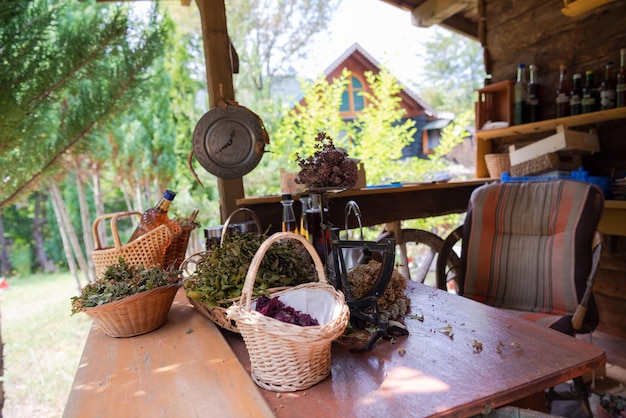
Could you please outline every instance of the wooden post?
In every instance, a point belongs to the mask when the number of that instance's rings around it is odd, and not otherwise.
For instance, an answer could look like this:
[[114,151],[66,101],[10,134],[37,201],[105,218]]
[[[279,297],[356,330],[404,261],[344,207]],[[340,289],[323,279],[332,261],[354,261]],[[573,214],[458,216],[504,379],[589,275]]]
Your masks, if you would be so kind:
[[[200,13],[202,26],[207,80],[207,87],[209,98],[209,108],[216,107],[222,98],[234,100],[233,74],[224,0],[196,0]],[[218,178],[218,189],[220,197],[220,210],[222,223],[236,208],[236,200],[245,197],[242,178],[232,179],[226,179]]]

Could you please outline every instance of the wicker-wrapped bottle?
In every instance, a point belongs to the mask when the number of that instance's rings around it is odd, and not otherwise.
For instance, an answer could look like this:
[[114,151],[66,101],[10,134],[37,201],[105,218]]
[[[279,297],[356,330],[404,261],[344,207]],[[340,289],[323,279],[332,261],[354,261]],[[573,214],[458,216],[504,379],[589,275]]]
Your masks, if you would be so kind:
[[176,193],[170,190],[166,190],[156,206],[145,211],[139,224],[133,233],[129,241],[132,241],[154,229],[161,225],[165,224],[169,222],[168,211],[172,201],[176,195]]

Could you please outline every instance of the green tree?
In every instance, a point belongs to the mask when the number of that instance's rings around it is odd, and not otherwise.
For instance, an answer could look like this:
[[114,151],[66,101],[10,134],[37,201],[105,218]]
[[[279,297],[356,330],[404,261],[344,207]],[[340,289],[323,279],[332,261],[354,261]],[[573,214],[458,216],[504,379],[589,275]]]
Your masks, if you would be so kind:
[[453,32],[438,28],[434,32],[433,38],[425,43],[426,48],[425,52],[421,57],[424,63],[420,76],[422,86],[427,86],[427,88],[416,87],[420,96],[437,109],[451,111],[458,115],[466,111],[473,111],[473,104],[476,99],[476,90],[482,86],[486,76],[483,59],[483,53],[480,43]]
[[297,74],[293,64],[297,61],[308,57],[309,46],[315,36],[326,30],[341,0],[237,0],[227,2],[227,13],[229,33],[238,55],[240,64],[239,73],[234,80],[238,100],[257,112],[265,119],[279,109],[274,105],[279,96],[273,93],[273,87],[286,79],[295,79]]
[[33,2],[22,0],[3,4],[0,31],[0,116],[1,136],[0,171],[6,173],[0,193],[0,207],[14,200],[22,193],[36,187],[46,174],[62,167],[62,155],[70,150],[85,149],[88,145],[83,139],[112,116],[134,103],[143,95],[142,87],[154,58],[162,53],[164,32],[156,8],[147,21],[133,20],[126,7],[120,7],[38,0]]

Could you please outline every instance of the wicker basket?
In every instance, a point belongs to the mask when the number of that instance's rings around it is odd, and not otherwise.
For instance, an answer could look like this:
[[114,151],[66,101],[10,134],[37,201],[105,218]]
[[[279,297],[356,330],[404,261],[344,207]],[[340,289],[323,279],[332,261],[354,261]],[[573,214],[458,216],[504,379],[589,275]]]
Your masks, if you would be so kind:
[[[232,332],[239,333],[235,323],[226,317],[226,308],[219,306],[214,306],[210,307],[201,302],[188,297],[188,300],[197,311],[220,327]],[[260,220],[252,210],[245,208],[241,208],[232,212],[223,225],[220,245],[222,244],[225,236],[230,230],[229,226],[235,214],[242,212],[248,212],[253,219],[256,225],[258,233],[261,234],[262,230]],[[199,258],[209,255],[209,251],[194,254],[187,258],[180,267],[190,276],[189,265],[197,262]],[[269,289],[268,292],[271,293],[285,289],[283,288],[278,288],[274,289]],[[239,300],[238,298],[229,301],[233,303]]]
[[[132,241],[127,244],[122,245],[119,235],[117,223],[120,218],[132,216],[142,216],[141,212],[120,212],[111,214],[102,215],[95,220],[92,226],[95,245],[92,255],[98,277],[104,272],[108,266],[118,263],[119,257],[123,257],[126,263],[130,265],[143,265],[148,268],[154,265],[163,266],[163,260],[165,252],[176,236],[180,234],[180,228],[177,223],[171,222],[167,225],[162,225]],[[110,218],[110,228],[114,243],[113,247],[103,247],[99,237],[98,229],[101,222]]]
[[172,243],[167,248],[164,255],[163,264],[162,264],[164,268],[170,268],[179,269],[185,259],[190,236],[192,231],[200,225],[194,222],[198,212],[194,211],[190,217],[186,220],[177,222],[179,229],[180,227],[181,232],[173,238]]
[[505,153],[499,153],[495,154],[486,154],[484,157],[488,172],[491,178],[500,178],[503,172],[508,172],[510,168],[510,162],[509,155]]
[[180,284],[180,283],[159,287],[150,290],[132,295],[123,299],[101,305],[96,307],[84,308],[83,311],[95,321],[103,330],[106,335],[113,337],[130,337],[147,333],[160,327],[165,323],[172,303]]
[[[242,303],[236,303],[227,310],[228,318],[235,320],[244,340],[250,357],[252,378],[261,388],[279,392],[289,392],[306,389],[323,380],[330,374],[332,341],[342,335],[347,326],[350,314],[343,295],[327,283],[322,262],[315,249],[303,236],[288,232],[282,232],[273,235],[263,242],[253,259],[247,274],[241,297]],[[311,255],[315,263],[319,282],[302,284],[274,294],[275,297],[280,297],[285,304],[305,313],[309,313],[319,321],[321,325],[306,327],[285,323],[252,310],[252,292],[257,271],[266,252],[273,242],[284,239],[295,239],[300,241]],[[323,316],[319,316],[321,306]]]

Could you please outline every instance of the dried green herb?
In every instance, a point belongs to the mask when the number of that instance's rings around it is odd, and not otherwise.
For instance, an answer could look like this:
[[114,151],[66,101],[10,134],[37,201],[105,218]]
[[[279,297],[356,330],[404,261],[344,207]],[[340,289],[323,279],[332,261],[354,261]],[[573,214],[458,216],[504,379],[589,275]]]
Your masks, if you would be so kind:
[[177,283],[180,279],[180,271],[172,270],[164,270],[156,265],[146,270],[143,265],[133,266],[126,263],[124,259],[120,257],[117,264],[108,266],[103,275],[94,282],[86,285],[82,290],[81,295],[72,297],[72,314],[80,312],[85,308],[99,306],[103,304],[126,298],[126,297],[159,287]]
[[[210,307],[218,306],[227,307],[233,303],[229,300],[240,296],[251,261],[258,250],[262,242],[268,238],[266,234],[258,235],[252,232],[240,234],[226,235],[221,246],[215,247],[203,258],[198,262],[195,273],[184,283],[187,296]],[[294,286],[300,284],[317,280],[314,266],[309,254],[302,245],[292,240],[286,240],[273,243],[265,254],[258,269],[253,291],[253,295],[267,294],[266,290],[278,287]]]

